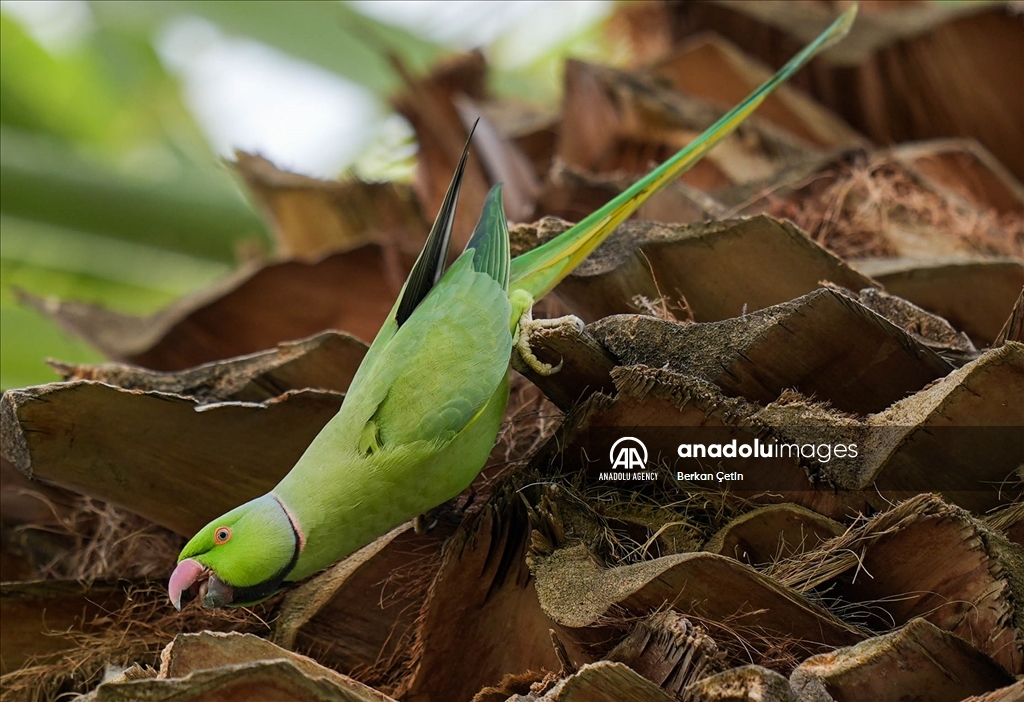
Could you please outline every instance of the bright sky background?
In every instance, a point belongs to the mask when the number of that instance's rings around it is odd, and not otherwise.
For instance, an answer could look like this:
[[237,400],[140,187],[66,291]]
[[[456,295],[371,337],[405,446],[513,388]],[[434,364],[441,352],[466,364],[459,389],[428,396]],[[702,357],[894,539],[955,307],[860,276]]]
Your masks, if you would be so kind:
[[[383,119],[388,110],[379,97],[364,88],[330,72],[255,41],[226,35],[216,25],[197,17],[183,17],[161,27],[155,43],[167,68],[181,79],[185,99],[215,151],[228,156],[234,148],[260,152],[282,167],[321,177],[335,176],[375,142],[400,143],[410,131],[401,118]],[[438,43],[461,48],[485,47],[489,60],[496,66],[509,68],[526,63],[609,15],[613,8],[612,0],[543,1],[539,0],[355,0],[356,9],[383,22],[396,25]],[[39,42],[57,54],[88,33],[93,16],[86,0],[2,0],[2,10],[20,20]]]

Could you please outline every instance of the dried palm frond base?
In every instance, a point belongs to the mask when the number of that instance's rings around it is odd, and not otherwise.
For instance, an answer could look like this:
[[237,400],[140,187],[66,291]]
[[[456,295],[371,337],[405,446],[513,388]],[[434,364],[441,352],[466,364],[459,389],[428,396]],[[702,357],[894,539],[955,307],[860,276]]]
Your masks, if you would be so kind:
[[273,610],[276,598],[252,608],[208,610],[195,606],[188,607],[179,613],[170,608],[165,590],[160,585],[127,585],[123,605],[88,622],[89,630],[51,631],[49,635],[63,638],[69,645],[65,650],[40,658],[0,677],[5,699],[33,702],[54,699],[62,693],[81,692],[133,665],[156,666],[162,648],[178,633],[211,630],[266,634],[271,628],[265,617]]

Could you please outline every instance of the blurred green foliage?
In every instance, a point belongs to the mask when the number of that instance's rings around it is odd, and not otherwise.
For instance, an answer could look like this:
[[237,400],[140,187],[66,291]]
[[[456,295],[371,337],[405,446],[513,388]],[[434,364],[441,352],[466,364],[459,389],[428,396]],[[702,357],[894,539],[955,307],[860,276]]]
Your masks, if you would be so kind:
[[[221,171],[180,99],[178,87],[162,68],[146,35],[99,24],[82,43],[56,56],[43,48],[12,18],[0,14],[0,384],[4,389],[55,379],[42,361],[50,356],[73,361],[99,361],[98,354],[69,337],[35,313],[17,306],[12,286],[39,294],[101,303],[126,312],[148,313],[226,271],[237,238],[267,237],[261,222],[239,195],[229,176]],[[196,265],[177,265],[175,277],[163,273],[167,257],[184,255]],[[163,160],[162,172],[149,164]]]
[[[81,363],[101,360],[98,354],[35,313],[19,306],[12,291],[16,287],[41,295],[99,303],[126,313],[147,314],[229,272],[239,243],[256,239],[269,246],[267,231],[200,132],[181,99],[181,88],[162,66],[153,44],[161,26],[180,15],[199,15],[216,23],[226,32],[253,38],[325,67],[381,92],[395,88],[395,80],[380,50],[394,51],[418,70],[436,58],[439,48],[363,17],[342,4],[250,2],[162,3],[90,3],[94,23],[81,41],[55,54],[40,46],[14,18],[0,13],[0,385],[4,389],[55,380],[44,361],[48,356]],[[377,43],[352,40],[358,33]]]
[[[442,54],[442,47],[361,15],[341,2],[92,2],[88,4],[92,24],[79,40],[57,52],[45,49],[12,16],[0,11],[0,386],[4,389],[56,380],[44,361],[48,356],[74,362],[98,362],[99,355],[32,311],[19,307],[12,289],[18,288],[40,295],[98,303],[125,313],[146,314],[212,282],[232,269],[240,245],[258,241],[265,250],[271,246],[268,233],[230,173],[210,147],[182,99],[181,85],[162,65],[155,46],[160,30],[177,17],[197,16],[215,24],[225,35],[253,39],[354,81],[383,96],[399,88],[399,79],[386,57],[397,55],[413,72],[424,72]],[[498,92],[555,97],[549,55],[535,64],[496,78]]]

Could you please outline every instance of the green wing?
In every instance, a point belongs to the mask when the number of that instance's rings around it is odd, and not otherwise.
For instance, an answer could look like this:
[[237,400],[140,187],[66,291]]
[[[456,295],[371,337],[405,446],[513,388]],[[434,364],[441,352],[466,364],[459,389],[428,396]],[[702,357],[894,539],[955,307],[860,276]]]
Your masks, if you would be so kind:
[[350,391],[359,387],[367,374],[375,365],[380,354],[390,343],[400,327],[409,317],[440,279],[447,256],[456,210],[457,202],[471,141],[475,127],[475,123],[467,139],[464,149],[436,218],[424,246],[391,311],[377,334],[350,385]]
[[773,76],[737,106],[723,116],[697,139],[621,194],[552,241],[515,258],[512,262],[511,287],[529,292],[534,299],[539,299],[552,289],[596,248],[614,229],[640,207],[647,199],[690,168],[712,148],[732,132],[780,85],[818,53],[846,35],[855,18],[857,7],[853,6],[845,12],[813,42],[796,55]]
[[448,441],[470,424],[491,398],[507,372],[512,342],[509,324],[511,309],[507,293],[510,262],[507,226],[501,202],[500,185],[490,192],[478,226],[466,249],[397,330],[377,359],[366,381],[367,396],[379,400],[360,435],[360,449],[364,452],[425,440]]

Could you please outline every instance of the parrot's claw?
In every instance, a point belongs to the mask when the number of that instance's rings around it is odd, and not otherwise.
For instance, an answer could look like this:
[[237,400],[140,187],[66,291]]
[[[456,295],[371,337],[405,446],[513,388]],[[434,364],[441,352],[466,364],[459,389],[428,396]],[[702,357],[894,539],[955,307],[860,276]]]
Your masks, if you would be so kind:
[[519,320],[518,335],[515,344],[517,353],[513,354],[513,367],[520,371],[531,370],[541,376],[550,376],[560,371],[563,366],[564,359],[560,360],[556,366],[540,361],[533,352],[530,343],[530,336],[537,331],[570,324],[580,331],[584,329],[584,323],[577,317],[570,315],[552,319],[533,320],[528,309]]

